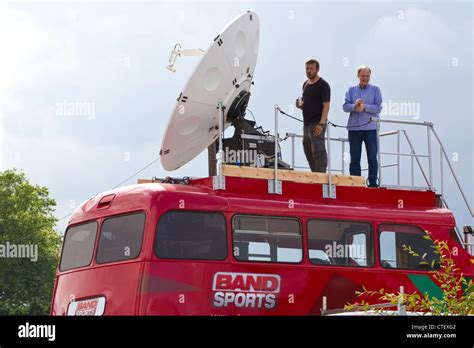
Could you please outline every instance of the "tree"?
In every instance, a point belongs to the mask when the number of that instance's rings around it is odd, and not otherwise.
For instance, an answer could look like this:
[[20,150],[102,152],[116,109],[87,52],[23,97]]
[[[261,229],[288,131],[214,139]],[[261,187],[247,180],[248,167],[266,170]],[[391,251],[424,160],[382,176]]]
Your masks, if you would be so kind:
[[58,260],[61,241],[61,236],[53,229],[57,221],[53,214],[56,203],[53,199],[49,198],[49,193],[46,187],[31,184],[26,178],[25,174],[14,170],[7,170],[0,173],[0,315],[34,315],[49,314],[52,293],[56,268]]
[[463,273],[459,273],[460,269],[456,267],[455,261],[453,260],[451,251],[446,241],[433,240],[428,231],[425,231],[424,238],[431,241],[434,253],[438,255],[438,260],[434,260],[430,263],[426,261],[426,253],[421,255],[416,252],[409,246],[403,244],[403,250],[415,257],[420,259],[419,265],[429,266],[431,270],[430,273],[438,283],[441,289],[442,297],[438,298],[427,293],[421,294],[416,291],[410,294],[402,293],[392,293],[388,292],[383,288],[377,291],[370,291],[363,287],[363,291],[356,291],[357,298],[362,298],[363,301],[345,305],[346,310],[362,309],[366,312],[370,310],[383,315],[387,311],[382,308],[373,310],[370,305],[365,299],[376,297],[385,303],[389,303],[391,307],[396,306],[400,303],[404,305],[407,311],[418,312],[434,315],[463,315],[474,314],[474,287],[472,279],[468,279],[464,277]]

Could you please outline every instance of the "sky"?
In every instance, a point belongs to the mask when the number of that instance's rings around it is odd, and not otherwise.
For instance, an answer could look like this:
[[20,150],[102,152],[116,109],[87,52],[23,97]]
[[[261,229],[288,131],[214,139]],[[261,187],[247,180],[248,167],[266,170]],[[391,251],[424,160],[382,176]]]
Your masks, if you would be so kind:
[[[357,82],[356,71],[360,64],[372,66],[372,83],[381,87],[385,108],[381,118],[408,121],[433,122],[471,206],[474,198],[473,171],[474,95],[473,70],[473,1],[332,1],[299,2],[272,1],[211,2],[115,1],[10,1],[0,4],[0,170],[15,168],[24,171],[31,182],[46,186],[57,203],[56,216],[62,218],[57,227],[62,232],[72,210],[91,196],[114,187],[158,156],[164,129],[177,97],[198,62],[198,57],[178,58],[175,74],[165,69],[170,53],[176,42],[187,48],[207,48],[213,39],[234,17],[248,10],[256,11],[260,20],[260,46],[249,108],[265,129],[273,130],[273,106],[277,104],[298,118],[302,115],[291,107],[305,79],[304,62],[311,57],[317,58],[321,65],[320,75],[330,83],[332,93],[330,121],[344,125],[348,117],[342,110],[345,91]],[[207,153],[202,154],[175,172],[165,172],[159,161],[125,183],[132,184],[139,178],[174,176],[207,177]],[[446,198],[460,226],[474,223],[451,177],[445,174]],[[427,152],[426,128],[394,124],[382,124],[382,131],[406,129],[418,153]],[[288,118],[280,118],[280,132],[302,133],[301,124]],[[433,140],[435,188],[439,191],[439,148]],[[410,184],[410,160],[401,160],[401,184]],[[341,148],[334,143],[332,156],[333,168],[341,168]],[[396,171],[392,168],[383,171],[383,183],[396,184]],[[296,165],[306,165],[301,144],[296,141]],[[383,138],[381,151],[396,151],[394,139]],[[291,163],[290,140],[282,143],[283,159]],[[347,130],[332,128],[332,136],[347,137]],[[382,164],[393,163],[394,157],[382,156]],[[421,176],[416,172],[416,184],[423,184]],[[400,106],[410,107],[399,113]],[[401,150],[408,151],[405,142]]]

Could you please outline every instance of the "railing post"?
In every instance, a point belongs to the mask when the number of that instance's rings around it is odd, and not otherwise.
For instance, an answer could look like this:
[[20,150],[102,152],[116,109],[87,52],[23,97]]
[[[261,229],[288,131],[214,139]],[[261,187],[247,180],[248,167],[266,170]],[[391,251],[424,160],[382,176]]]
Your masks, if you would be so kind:
[[432,161],[431,142],[431,133],[430,131],[431,127],[431,123],[427,123],[426,129],[427,129],[428,154],[429,166],[429,185],[431,190],[434,190],[433,185],[433,180],[432,165]]
[[292,167],[294,170],[295,166],[295,138],[293,135],[291,138],[292,154]]
[[400,186],[400,130],[397,130],[397,186]]
[[274,105],[274,124],[275,128],[274,133],[275,131],[274,140],[274,180],[269,180],[268,185],[268,189],[269,193],[282,194],[282,187],[281,182],[278,181],[278,144],[279,140],[278,131],[278,118],[280,109],[278,105]]
[[224,124],[225,106],[220,98],[218,102],[219,114],[219,149],[217,167],[217,175],[213,177],[213,190],[225,190],[225,178],[222,174],[223,156],[224,158],[223,151],[223,142]]
[[327,310],[327,297],[325,296],[323,296],[322,301],[322,305],[321,314],[324,315]]
[[[330,126],[328,122],[328,120],[326,120],[325,127],[326,127],[327,139],[327,158],[328,174],[327,197],[328,198],[336,199],[336,191],[334,186],[333,188],[332,179],[331,158],[331,149],[330,130]],[[325,190],[324,185],[323,186],[323,191]],[[323,197],[324,197],[324,193],[323,192]]]
[[[414,186],[414,157],[415,156],[411,156],[411,186]],[[411,151],[412,155],[416,154],[414,153],[416,152],[412,149]]]
[[404,287],[402,286],[400,286],[399,291],[399,295],[400,295],[397,306],[397,311],[399,316],[403,315],[407,315],[405,306],[403,301],[404,293]]
[[274,192],[277,193],[278,191],[278,140],[278,106],[275,106],[274,113],[275,121],[274,119],[275,131],[275,140],[274,144],[275,148],[274,153]]
[[331,176],[332,174],[331,167],[331,155],[330,136],[330,128],[327,121],[326,122],[325,127],[326,125],[327,143],[327,157],[328,175],[328,181],[330,187],[331,185],[332,180]]
[[380,131],[380,124],[379,119],[376,119],[376,130],[377,144],[377,148],[378,166],[378,170],[379,186],[382,186],[382,171],[381,158],[380,139],[379,135]]
[[444,182],[443,165],[443,152],[441,146],[440,147],[440,181],[441,191],[441,195],[443,198],[444,201]]
[[341,163],[342,175],[345,175],[345,163],[344,159],[345,151],[345,142],[346,141],[342,140],[342,146]]

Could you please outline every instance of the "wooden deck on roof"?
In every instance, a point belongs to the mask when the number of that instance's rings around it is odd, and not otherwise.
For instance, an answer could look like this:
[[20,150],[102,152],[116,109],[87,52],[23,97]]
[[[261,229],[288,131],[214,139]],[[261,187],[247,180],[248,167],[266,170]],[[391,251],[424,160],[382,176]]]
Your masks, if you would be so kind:
[[[274,169],[268,168],[261,168],[241,166],[229,165],[222,165],[222,175],[227,176],[246,178],[253,178],[269,180],[274,180]],[[278,172],[278,180],[306,183],[328,184],[328,173],[318,173],[306,171],[279,169]],[[365,178],[361,176],[357,176],[334,174],[331,176],[332,180],[332,184],[343,186],[353,186],[366,187]],[[138,179],[138,184],[159,182],[163,179],[158,179],[154,181],[149,179]]]
[[[228,165],[223,165],[222,170],[222,174],[225,176],[229,176],[247,178],[256,178],[269,180],[270,179],[274,180],[274,169],[270,168],[262,168]],[[318,173],[306,171],[278,169],[278,180],[306,183],[328,184],[328,173]],[[360,176],[343,175],[337,174],[332,174],[331,179],[333,184],[343,186],[366,186],[364,177]]]

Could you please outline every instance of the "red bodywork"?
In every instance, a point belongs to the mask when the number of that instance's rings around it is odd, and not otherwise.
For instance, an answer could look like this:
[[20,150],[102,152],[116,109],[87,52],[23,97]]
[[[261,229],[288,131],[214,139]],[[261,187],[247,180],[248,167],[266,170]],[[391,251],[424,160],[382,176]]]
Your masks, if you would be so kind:
[[[145,230],[140,254],[136,259],[106,264],[97,264],[93,258],[90,266],[57,273],[51,311],[51,315],[65,315],[71,300],[78,300],[102,296],[106,298],[104,315],[320,315],[323,295],[328,297],[328,309],[342,307],[348,302],[355,300],[355,291],[364,287],[374,290],[383,288],[389,291],[397,291],[402,284],[406,292],[412,292],[418,289],[408,276],[413,274],[428,275],[428,271],[389,269],[381,267],[379,259],[378,227],[380,223],[412,224],[430,232],[434,239],[447,240],[450,246],[459,249],[454,259],[465,275],[472,276],[470,256],[460,245],[449,236],[449,232],[455,225],[454,217],[449,210],[438,207],[435,193],[430,191],[418,191],[342,186],[337,186],[337,199],[322,198],[322,184],[307,184],[284,181],[282,195],[268,194],[268,180],[226,177],[226,190],[212,190],[212,178],[191,180],[189,185],[156,183],[133,185],[102,193],[86,202],[73,213],[68,226],[96,219],[100,225],[105,217],[136,211],[143,211],[146,215]],[[232,254],[231,218],[236,213],[247,214],[296,217],[300,219],[303,233],[303,250],[307,250],[306,227],[308,218],[322,218],[361,221],[371,223],[374,229],[375,264],[370,268],[311,264],[306,254],[300,264],[237,261]],[[153,246],[158,218],[168,210],[180,210],[220,212],[226,216],[228,257],[223,261],[178,260],[160,259],[155,255]],[[219,272],[279,276],[279,287],[274,308],[217,307],[213,305],[214,294],[213,287],[215,274]],[[112,204],[103,208],[98,204],[102,198],[111,194],[115,194]]]

